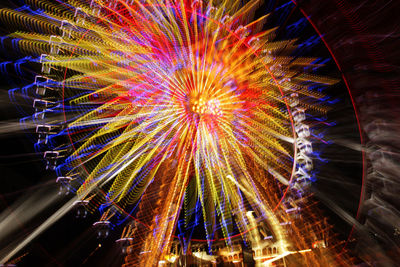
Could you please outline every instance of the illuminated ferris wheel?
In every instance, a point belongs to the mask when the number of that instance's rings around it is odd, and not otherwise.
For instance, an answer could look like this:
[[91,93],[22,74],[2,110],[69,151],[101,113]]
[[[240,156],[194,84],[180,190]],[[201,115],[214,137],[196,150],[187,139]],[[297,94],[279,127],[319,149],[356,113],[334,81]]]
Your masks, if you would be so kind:
[[[24,118],[23,123],[34,124],[37,137],[36,149],[43,152],[46,168],[56,172],[61,194],[71,197],[58,215],[75,208],[78,217],[85,217],[88,212],[100,211],[100,219],[93,224],[100,238],[105,238],[116,225],[125,225],[117,242],[122,245],[127,265],[150,266],[179,264],[180,256],[192,251],[196,257],[214,264],[222,261],[228,264],[244,262],[245,254],[250,250],[255,264],[295,264],[300,258],[302,263],[323,265],[335,260],[342,265],[348,262],[346,256],[336,256],[336,249],[328,248],[329,225],[313,206],[309,188],[315,177],[315,165],[319,164],[320,143],[329,144],[323,138],[322,131],[330,125],[325,116],[334,102],[323,90],[337,83],[338,79],[316,74],[323,65],[317,57],[301,56],[301,46],[295,38],[280,38],[280,28],[269,21],[272,14],[260,15],[256,12],[264,1],[177,1],[48,1],[32,0],[19,10],[1,9],[0,16],[3,22],[17,29],[6,38],[33,66],[34,78],[30,85],[23,88],[22,94],[32,96],[33,115]],[[199,239],[192,234],[201,230],[203,236]],[[10,96],[16,95],[20,90],[12,90]],[[9,254],[3,262],[9,261],[13,255]]]

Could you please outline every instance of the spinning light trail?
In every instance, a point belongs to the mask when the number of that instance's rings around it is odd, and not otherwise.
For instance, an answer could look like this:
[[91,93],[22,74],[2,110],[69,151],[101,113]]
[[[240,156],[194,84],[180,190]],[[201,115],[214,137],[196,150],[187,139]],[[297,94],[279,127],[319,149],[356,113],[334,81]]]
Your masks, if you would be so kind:
[[[8,37],[22,54],[31,55],[30,61],[40,65],[41,70],[35,79],[34,120],[39,137],[38,146],[54,148],[44,153],[48,168],[55,169],[60,176],[58,180],[65,192],[73,191],[89,210],[99,207],[102,213],[100,222],[106,227],[112,219],[124,217],[135,206],[131,214],[139,221],[125,229],[123,235],[135,240],[141,266],[152,266],[165,258],[169,254],[182,209],[186,230],[191,221],[203,221],[209,250],[217,228],[221,228],[228,247],[232,246],[231,237],[239,232],[245,242],[253,242],[253,248],[261,241],[254,232],[252,212],[267,221],[283,256],[293,253],[287,248],[294,242],[286,236],[282,223],[290,215],[278,215],[291,200],[297,203],[306,194],[308,185],[312,179],[312,148],[309,118],[322,115],[328,110],[321,99],[325,97],[321,92],[313,89],[318,85],[329,85],[335,83],[334,79],[314,75],[305,71],[306,67],[319,67],[314,58],[291,57],[296,48],[296,40],[274,41],[277,28],[266,29],[264,25],[269,15],[255,18],[254,13],[262,1],[249,1],[245,4],[235,0],[212,1],[69,1],[56,3],[32,0],[24,2],[39,10],[34,11],[27,6],[21,10],[0,10],[0,17],[4,24],[18,25],[19,29]],[[271,196],[271,181],[277,179],[284,194],[281,199]]]

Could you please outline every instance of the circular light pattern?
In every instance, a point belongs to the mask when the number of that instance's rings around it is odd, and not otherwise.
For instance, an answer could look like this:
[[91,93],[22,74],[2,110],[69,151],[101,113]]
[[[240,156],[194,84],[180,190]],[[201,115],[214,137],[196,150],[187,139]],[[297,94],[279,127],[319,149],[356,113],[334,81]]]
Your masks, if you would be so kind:
[[[35,31],[18,31],[10,36],[17,39],[21,51],[37,55],[42,71],[36,77],[35,121],[40,144],[55,148],[46,152],[47,167],[55,169],[59,175],[58,181],[64,190],[76,192],[80,204],[84,203],[89,209],[99,208],[102,214],[100,221],[94,224],[102,229],[99,235],[106,235],[111,221],[119,221],[128,213],[137,218],[141,225],[130,224],[123,238],[136,238],[139,247],[132,248],[142,266],[150,266],[169,258],[176,228],[182,228],[182,239],[190,232],[190,222],[203,223],[206,240],[210,250],[217,230],[221,230],[228,246],[233,247],[232,238],[238,234],[255,248],[264,244],[254,231],[258,221],[266,221],[276,246],[282,255],[294,254],[292,247],[304,252],[305,241],[289,237],[282,223],[290,220],[287,210],[295,211],[312,178],[312,130],[306,121],[311,117],[323,115],[327,109],[321,99],[326,97],[314,87],[336,83],[334,79],[316,76],[304,70],[314,66],[315,58],[291,57],[296,48],[295,40],[274,41],[276,28],[266,29],[267,15],[255,19],[254,13],[261,2],[254,0],[242,5],[241,1],[151,1],[70,1],[57,5],[34,0],[26,2],[45,11],[32,14],[9,10],[2,10],[2,16],[18,23],[25,22]],[[185,218],[183,227],[178,223],[182,208]],[[275,179],[283,193],[277,197]],[[57,143],[57,138],[63,138],[69,142]],[[65,120],[54,119],[62,113]]]

